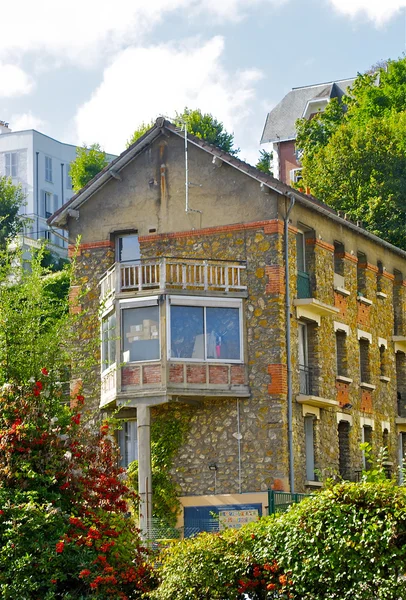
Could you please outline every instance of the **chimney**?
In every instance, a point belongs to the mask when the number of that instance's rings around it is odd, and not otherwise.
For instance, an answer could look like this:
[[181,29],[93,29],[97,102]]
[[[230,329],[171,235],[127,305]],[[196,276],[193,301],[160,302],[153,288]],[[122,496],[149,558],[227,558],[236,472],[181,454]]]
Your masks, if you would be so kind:
[[9,123],[8,123],[4,121],[0,120],[0,135],[6,133],[11,133],[12,130],[9,127]]

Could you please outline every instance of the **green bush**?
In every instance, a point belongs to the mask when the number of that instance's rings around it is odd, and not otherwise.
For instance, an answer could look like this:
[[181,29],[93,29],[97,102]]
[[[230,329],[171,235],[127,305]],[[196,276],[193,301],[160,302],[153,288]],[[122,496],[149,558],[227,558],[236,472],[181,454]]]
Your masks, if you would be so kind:
[[[403,577],[406,570],[406,490],[391,481],[354,483],[343,483],[330,488],[293,506],[287,513],[264,518],[237,531],[226,531],[219,534],[202,534],[193,539],[186,540],[164,551],[160,570],[161,584],[152,597],[158,599],[181,598],[187,600],[202,600],[206,599],[237,600],[244,598],[244,590],[253,599],[293,598],[303,600],[398,600],[406,598],[406,583]],[[273,566],[274,572],[267,571]]]

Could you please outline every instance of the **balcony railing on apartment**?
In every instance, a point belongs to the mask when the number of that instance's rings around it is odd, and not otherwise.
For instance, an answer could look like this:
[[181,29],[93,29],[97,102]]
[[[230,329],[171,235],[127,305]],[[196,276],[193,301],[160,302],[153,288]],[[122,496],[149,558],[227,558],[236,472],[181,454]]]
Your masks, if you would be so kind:
[[309,273],[298,271],[297,276],[297,296],[299,299],[310,298],[311,296],[310,282],[310,278]]
[[299,386],[300,394],[309,395],[313,395],[312,377],[312,373],[311,368],[305,365],[299,365]]
[[115,263],[100,281],[101,296],[104,300],[114,293],[133,291],[137,293],[154,290],[161,291],[173,289],[232,292],[246,291],[247,287],[243,280],[245,269],[245,265],[229,262],[219,262],[204,260],[195,260],[167,258],[151,258],[129,263]]

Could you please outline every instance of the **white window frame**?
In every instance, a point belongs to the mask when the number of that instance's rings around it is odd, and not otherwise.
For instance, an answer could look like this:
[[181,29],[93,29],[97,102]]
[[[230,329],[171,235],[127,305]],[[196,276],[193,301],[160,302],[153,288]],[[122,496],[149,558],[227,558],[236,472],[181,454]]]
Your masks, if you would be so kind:
[[[117,338],[119,338],[119,331],[117,325],[117,314],[114,306],[112,310],[111,306],[110,308],[103,313],[100,318],[100,336],[101,346],[100,351],[101,369],[101,373],[102,377],[111,371],[117,368]],[[110,365],[105,366],[103,359],[103,321],[108,318],[115,313],[116,319],[116,327],[115,325],[116,333],[114,342],[116,346],[115,355],[116,361]]]
[[314,444],[315,430],[314,432],[315,421],[314,416],[309,415],[304,417],[305,445],[306,481],[316,481],[315,466],[315,453]]
[[299,271],[303,273],[307,273],[306,254],[306,245],[305,232],[302,230],[298,229],[296,235],[296,242],[297,244],[298,237],[302,235],[302,246],[303,266],[303,270],[299,269],[298,265],[296,260],[296,265],[297,271]]
[[[162,353],[161,349],[162,345],[162,334],[161,330],[162,314],[158,296],[152,296],[150,297],[124,299],[119,301],[119,318],[118,322],[119,324],[119,355],[121,358],[122,365],[126,365],[150,363],[156,363],[161,361],[162,357]],[[123,352],[123,337],[124,333],[123,328],[123,315],[122,311],[126,309],[150,307],[152,306],[158,306],[158,329],[159,335],[158,339],[159,343],[159,357],[154,359],[135,361],[124,361]],[[117,350],[116,352],[116,360],[117,358]]]
[[[138,460],[138,439],[137,420],[122,420],[122,428],[118,432],[118,443],[120,450],[121,457],[120,461],[120,465],[124,468],[128,468],[129,464],[135,460]],[[126,437],[128,433],[128,429],[130,429],[129,440],[132,447],[130,452],[127,455],[132,453],[136,457],[131,460],[127,461],[126,458]],[[130,435],[135,433],[135,435]]]
[[[167,296],[167,356],[169,361],[184,362],[204,363],[243,364],[244,362],[243,324],[242,299],[231,298],[227,299],[212,297],[178,296]],[[240,359],[207,358],[207,343],[204,344],[204,350],[205,358],[171,357],[171,305],[180,306],[222,308],[239,308],[239,314],[240,353]],[[204,326],[204,336],[206,333],[206,311],[204,310],[203,320]]]
[[50,157],[46,155],[45,158],[45,180],[48,182],[53,183],[53,172],[52,157]]
[[[5,173],[6,177],[9,177],[14,178],[18,177],[18,152],[6,152],[5,155]],[[13,168],[15,169],[15,173],[13,175]],[[13,157],[14,159],[14,165],[13,162]]]

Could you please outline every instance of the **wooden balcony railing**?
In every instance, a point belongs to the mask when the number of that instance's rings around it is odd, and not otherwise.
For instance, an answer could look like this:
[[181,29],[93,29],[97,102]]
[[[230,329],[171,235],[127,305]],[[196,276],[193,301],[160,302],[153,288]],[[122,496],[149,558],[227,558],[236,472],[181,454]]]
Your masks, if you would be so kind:
[[128,263],[117,263],[108,270],[100,282],[101,298],[105,299],[116,293],[132,291],[138,293],[153,290],[163,291],[173,289],[232,292],[244,291],[248,288],[243,280],[243,276],[246,269],[245,265],[229,262],[219,262],[204,260],[199,261],[195,260],[166,258],[154,258]]

